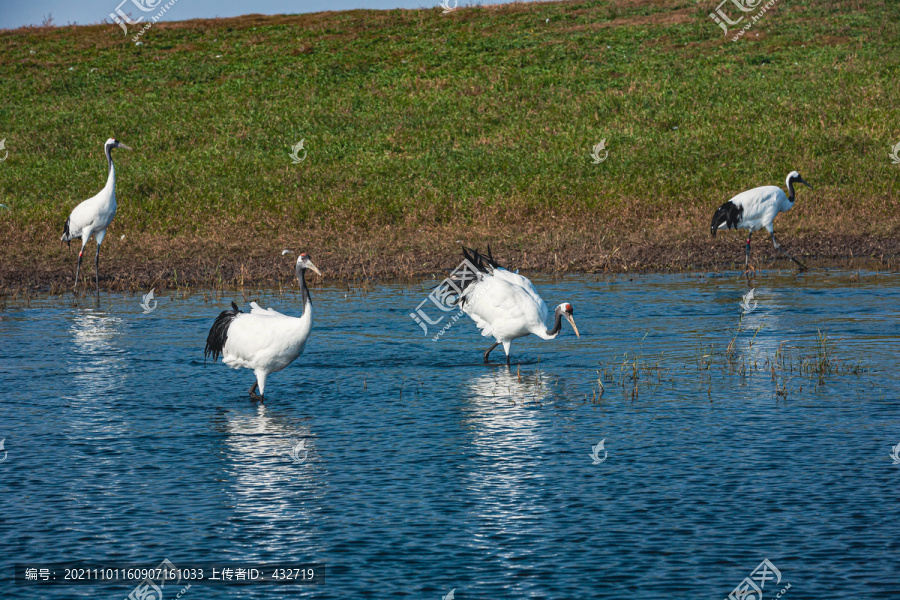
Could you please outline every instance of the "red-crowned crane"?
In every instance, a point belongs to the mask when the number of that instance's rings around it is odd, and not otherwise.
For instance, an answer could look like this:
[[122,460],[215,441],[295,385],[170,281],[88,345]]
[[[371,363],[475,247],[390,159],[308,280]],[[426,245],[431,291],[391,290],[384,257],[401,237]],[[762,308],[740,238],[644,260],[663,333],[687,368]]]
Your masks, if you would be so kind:
[[64,225],[64,231],[60,241],[67,242],[70,246],[70,241],[77,238],[81,238],[82,244],[78,257],[75,282],[75,289],[77,289],[81,263],[84,249],[89,239],[93,234],[97,245],[95,257],[95,276],[97,289],[99,293],[99,251],[107,230],[115,215],[117,207],[115,195],[115,170],[111,153],[114,148],[133,149],[113,138],[109,138],[105,144],[105,152],[109,168],[107,182],[103,189],[93,197],[80,203],[71,213]]
[[775,238],[773,227],[773,221],[778,214],[789,210],[794,206],[795,196],[794,183],[803,183],[812,189],[811,185],[805,181],[797,171],[792,171],[786,176],[787,195],[778,186],[762,186],[740,193],[717,209],[712,219],[710,235],[715,236],[718,229],[749,229],[745,254],[745,273],[749,270],[750,243],[753,231],[765,228],[770,234],[774,247],[786,255],[803,269],[808,267],[782,248]]
[[[251,302],[251,313],[244,313],[232,301],[232,309],[223,311],[215,320],[208,335],[204,352],[205,358],[211,356],[216,360],[221,353],[224,363],[232,368],[248,368],[254,371],[256,378],[249,391],[250,397],[255,400],[263,400],[268,375],[286,368],[302,354],[311,331],[312,321],[312,305],[304,274],[307,269],[321,275],[306,253],[298,257],[295,268],[298,279],[304,311],[300,317],[287,316],[272,309],[263,309],[256,302]],[[255,394],[258,386],[260,394]]]
[[491,350],[502,344],[509,365],[510,344],[513,340],[533,334],[545,340],[555,339],[561,331],[561,320],[565,317],[579,338],[579,332],[574,322],[572,305],[566,302],[560,304],[555,308],[553,326],[548,328],[547,323],[549,314],[548,307],[538,294],[530,280],[523,276],[509,271],[498,264],[493,258],[489,246],[487,255],[463,247],[464,256],[477,270],[477,278],[453,280],[461,292],[457,300],[461,309],[470,316],[485,337],[492,337],[497,341],[483,353],[484,362],[488,363]]

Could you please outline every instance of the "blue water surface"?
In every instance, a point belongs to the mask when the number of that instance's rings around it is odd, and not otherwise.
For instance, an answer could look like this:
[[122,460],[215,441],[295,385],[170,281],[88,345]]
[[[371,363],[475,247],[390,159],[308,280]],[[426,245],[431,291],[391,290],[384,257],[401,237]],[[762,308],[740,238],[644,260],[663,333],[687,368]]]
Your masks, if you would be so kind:
[[[558,340],[523,339],[513,343],[510,368],[497,348],[491,365],[482,365],[481,352],[490,345],[464,316],[436,341],[431,340],[453,313],[426,335],[410,316],[433,285],[313,286],[314,328],[305,352],[296,363],[269,378],[265,404],[248,401],[253,374],[203,360],[203,347],[212,319],[233,300],[244,306],[252,300],[296,316],[301,310],[297,292],[159,293],[154,312],[143,314],[139,296],[102,293],[98,299],[53,296],[7,299],[0,312],[0,438],[4,439],[0,477],[0,583],[5,598],[126,598],[134,584],[38,585],[12,581],[13,566],[75,561],[156,566],[165,558],[175,565],[246,563],[316,566],[313,585],[168,585],[163,597],[206,598],[442,598],[452,590],[458,600],[726,598],[766,558],[777,568],[780,580],[766,580],[762,597],[810,598],[900,598],[900,467],[889,455],[900,442],[899,276],[819,272],[810,275],[770,274],[756,281],[756,309],[740,317],[746,281],[725,275],[534,278],[549,306],[572,303],[581,339],[565,324]],[[813,373],[824,335],[828,373]],[[600,463],[589,455],[601,439]]]

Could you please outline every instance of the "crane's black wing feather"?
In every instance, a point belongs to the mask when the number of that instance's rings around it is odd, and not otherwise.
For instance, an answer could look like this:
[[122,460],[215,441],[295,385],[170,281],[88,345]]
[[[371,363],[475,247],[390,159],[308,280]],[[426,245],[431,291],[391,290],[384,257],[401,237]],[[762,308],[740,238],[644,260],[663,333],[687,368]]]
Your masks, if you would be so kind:
[[743,207],[736,206],[733,202],[728,201],[716,210],[713,216],[711,226],[711,234],[714,238],[718,229],[725,222],[727,229],[737,229],[743,216]]
[[227,339],[228,330],[233,320],[242,312],[234,302],[231,302],[232,309],[222,311],[215,320],[210,330],[204,351],[204,360],[211,355],[215,362],[220,354],[222,353]]

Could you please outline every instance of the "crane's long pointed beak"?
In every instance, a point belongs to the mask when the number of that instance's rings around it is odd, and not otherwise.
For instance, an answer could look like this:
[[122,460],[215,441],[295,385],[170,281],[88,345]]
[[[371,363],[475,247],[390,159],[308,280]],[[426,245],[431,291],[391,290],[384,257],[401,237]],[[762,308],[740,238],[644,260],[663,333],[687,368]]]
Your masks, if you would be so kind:
[[573,329],[576,335],[576,337],[580,338],[580,335],[577,327],[572,316],[566,313],[565,316],[568,321]]
[[318,268],[310,261],[308,264],[308,268],[314,272],[321,277],[322,275]]
[[809,187],[811,188],[809,189],[815,189],[809,183],[802,179],[800,179],[800,182],[804,184]]
[[132,150],[133,152],[133,148],[121,143],[119,143],[118,147],[123,149]]

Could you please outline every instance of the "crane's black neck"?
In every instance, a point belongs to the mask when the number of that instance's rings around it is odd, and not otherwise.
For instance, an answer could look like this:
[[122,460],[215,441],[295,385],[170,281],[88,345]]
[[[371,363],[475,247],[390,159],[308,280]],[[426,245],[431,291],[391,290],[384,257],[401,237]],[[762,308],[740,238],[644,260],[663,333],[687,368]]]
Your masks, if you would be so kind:
[[111,144],[105,146],[105,153],[108,160],[109,170],[113,170],[113,162],[111,154],[111,151],[113,147]]
[[308,288],[305,279],[305,273],[306,269],[298,267],[297,270],[297,275],[299,283],[304,310],[304,312],[308,303],[311,307],[311,300]]
[[562,312],[558,310],[555,313],[555,321],[553,329],[547,329],[547,336],[555,336],[561,331]]
[[789,189],[788,200],[792,203],[793,203],[795,199],[795,191],[793,185],[793,179],[789,179],[788,182],[788,191]]

